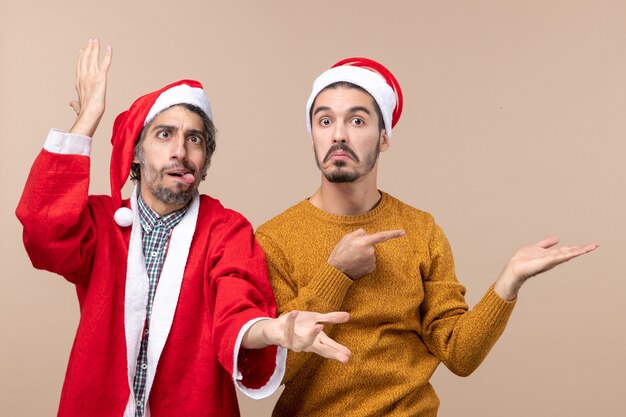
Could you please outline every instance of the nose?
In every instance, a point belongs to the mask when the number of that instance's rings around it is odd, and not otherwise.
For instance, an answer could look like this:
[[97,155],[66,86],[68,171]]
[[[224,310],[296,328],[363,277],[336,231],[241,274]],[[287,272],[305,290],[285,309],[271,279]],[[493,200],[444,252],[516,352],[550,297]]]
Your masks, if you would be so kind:
[[171,159],[183,160],[186,159],[186,142],[183,134],[179,134],[170,142],[172,147],[171,150]]
[[347,141],[347,130],[344,125],[345,124],[339,123],[335,123],[333,133],[333,143],[346,143]]

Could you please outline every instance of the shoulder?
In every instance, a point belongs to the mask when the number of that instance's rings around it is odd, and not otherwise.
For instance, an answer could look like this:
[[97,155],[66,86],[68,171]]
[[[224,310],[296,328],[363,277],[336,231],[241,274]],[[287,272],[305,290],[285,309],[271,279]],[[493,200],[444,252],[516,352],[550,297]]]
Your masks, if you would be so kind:
[[243,227],[252,228],[249,222],[239,211],[224,207],[219,200],[210,196],[201,193],[200,198],[198,221],[198,226],[208,227],[217,228],[215,229],[238,227]]
[[434,217],[430,213],[412,206],[387,193],[383,192],[383,197],[386,201],[385,211],[391,216],[394,216],[398,217],[408,224],[413,224],[422,228],[432,229],[435,225]]
[[394,197],[387,195],[389,200],[387,205],[388,207],[389,215],[395,219],[397,227],[405,230],[410,239],[421,247],[426,248],[431,254],[443,252],[450,252],[449,243],[442,229],[437,223],[433,215],[428,212],[418,209],[407,204]]
[[258,234],[270,236],[289,232],[295,228],[299,228],[302,223],[307,217],[306,208],[308,201],[304,200],[290,207],[278,215],[258,227],[256,233]]

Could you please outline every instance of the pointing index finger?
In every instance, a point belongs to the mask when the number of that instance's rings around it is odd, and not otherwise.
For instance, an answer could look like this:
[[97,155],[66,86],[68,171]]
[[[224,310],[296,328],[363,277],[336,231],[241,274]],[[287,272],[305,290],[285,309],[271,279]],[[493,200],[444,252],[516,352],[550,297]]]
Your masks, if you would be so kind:
[[335,311],[337,312],[321,313],[316,317],[316,323],[344,323],[349,321],[350,317],[349,313],[345,312],[341,312]]
[[371,234],[365,237],[365,238],[369,244],[376,244],[384,242],[388,240],[401,237],[405,235],[405,230],[389,230],[387,231],[383,231]]

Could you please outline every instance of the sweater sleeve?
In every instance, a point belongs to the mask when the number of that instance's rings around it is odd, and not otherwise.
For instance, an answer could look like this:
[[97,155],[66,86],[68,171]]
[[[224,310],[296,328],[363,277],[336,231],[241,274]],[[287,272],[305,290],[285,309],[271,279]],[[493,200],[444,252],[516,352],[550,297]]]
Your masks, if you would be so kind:
[[[271,284],[277,301],[279,315],[293,310],[304,311],[311,311],[323,313],[334,311],[340,311],[347,291],[353,283],[351,279],[335,268],[326,263],[320,264],[316,270],[311,272],[311,276],[304,279],[294,276],[288,259],[279,245],[260,228],[256,233],[256,237],[266,255]],[[301,352],[297,353],[289,351],[287,358],[287,365],[283,383],[289,382],[309,360],[322,360],[316,354]],[[328,333],[333,325],[326,325],[324,331]],[[298,287],[298,282],[307,282],[306,286]]]
[[[319,312],[323,313],[340,310],[348,288],[352,285],[353,281],[339,270],[326,263],[322,263],[305,279],[293,275],[293,270],[282,248],[269,236],[261,230],[257,231],[256,238],[266,254],[270,279],[277,301],[279,314],[295,310]],[[306,286],[297,286],[302,282],[306,282]]]
[[245,349],[240,347],[242,338],[246,330],[259,319],[276,317],[276,306],[268,278],[264,254],[254,238],[251,226],[243,217],[237,215],[228,219],[228,225],[223,225],[216,247],[217,255],[209,274],[211,295],[213,306],[213,338],[219,361],[227,372],[231,374],[236,385],[245,394],[254,398],[262,398],[271,394],[279,387],[284,371],[285,351],[277,346],[271,346],[261,349]]
[[516,302],[507,302],[496,295],[491,286],[479,303],[470,312],[464,298],[465,288],[456,279],[452,254],[448,241],[440,228],[435,224],[429,246],[431,257],[430,267],[424,277],[424,300],[420,308],[422,320],[422,337],[431,352],[447,366],[454,373],[461,376],[468,376],[479,366],[504,330]]
[[95,246],[94,224],[87,203],[88,197],[90,160],[89,156],[91,139],[83,136],[67,134],[55,130],[51,130],[42,149],[32,167],[16,211],[17,216],[23,226],[23,243],[34,267],[60,274],[70,281],[77,284],[86,284],[88,279]]

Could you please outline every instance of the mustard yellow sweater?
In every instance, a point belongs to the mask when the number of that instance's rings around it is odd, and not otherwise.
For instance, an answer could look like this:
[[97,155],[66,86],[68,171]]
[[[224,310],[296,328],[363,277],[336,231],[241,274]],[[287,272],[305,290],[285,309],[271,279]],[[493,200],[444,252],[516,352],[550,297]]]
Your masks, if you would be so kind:
[[[465,376],[477,368],[503,331],[515,302],[506,302],[489,289],[481,301],[469,312],[464,298],[465,290],[455,277],[453,258],[447,239],[429,214],[411,207],[383,192],[378,206],[366,214],[355,216],[337,216],[318,209],[307,200],[303,201],[261,226],[256,235],[267,256],[271,282],[276,296],[280,313],[291,310],[330,311],[347,311],[352,315],[349,323],[324,328],[329,335],[353,351],[351,362],[346,365],[308,353],[289,353],[285,378],[285,388],[272,415],[290,417],[299,416],[342,417],[359,416],[436,416],[439,402],[429,380],[441,361],[454,373]],[[407,234],[403,237],[376,245],[377,266],[374,272],[354,281],[326,263],[332,249],[342,236],[361,227],[369,233],[402,228]]]

